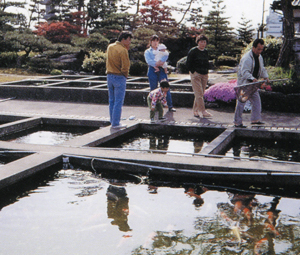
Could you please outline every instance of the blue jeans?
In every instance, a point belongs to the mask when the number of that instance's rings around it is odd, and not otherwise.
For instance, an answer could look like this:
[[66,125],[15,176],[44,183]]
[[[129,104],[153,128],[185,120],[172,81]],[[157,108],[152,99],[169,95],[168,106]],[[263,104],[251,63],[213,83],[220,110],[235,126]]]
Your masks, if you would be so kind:
[[[149,66],[147,75],[148,77],[149,82],[150,86],[150,91],[151,91],[157,88],[160,81],[164,79],[168,80],[167,75],[164,70],[163,68],[159,68],[160,71],[159,72],[155,72],[155,69],[151,66]],[[169,88],[169,90],[167,93],[167,94],[166,98],[169,109],[173,107],[171,94]]]
[[117,75],[109,74],[107,76],[107,83],[109,95],[109,107],[110,121],[112,126],[118,126],[120,123],[121,114],[125,96],[126,86],[126,77],[121,75]]

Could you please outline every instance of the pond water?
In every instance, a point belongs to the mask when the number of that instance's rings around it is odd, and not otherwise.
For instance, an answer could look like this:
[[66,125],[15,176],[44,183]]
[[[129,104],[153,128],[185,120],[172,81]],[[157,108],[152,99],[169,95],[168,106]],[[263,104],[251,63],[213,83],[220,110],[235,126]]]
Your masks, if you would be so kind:
[[48,126],[43,126],[41,127],[37,127],[3,137],[0,138],[3,140],[17,143],[30,144],[56,145],[64,142],[87,133],[95,130],[95,128],[85,127],[70,127]]
[[151,134],[145,133],[136,135],[135,137],[122,138],[106,143],[99,145],[102,147],[109,147],[130,149],[143,150],[160,150],[167,154],[180,153],[192,153],[198,153],[215,138],[211,136],[204,136],[199,135],[195,138],[177,135],[172,136],[168,135]]
[[230,146],[225,154],[227,156],[233,156],[251,158],[258,158],[276,160],[291,161],[300,162],[300,146],[299,142],[290,140],[278,140],[266,139],[240,138],[238,139],[234,139],[233,143]]
[[300,254],[300,201],[294,192],[295,197],[278,196],[219,188],[207,184],[197,185],[191,184],[170,185],[143,177],[128,176],[128,178],[95,174],[91,172],[71,169],[61,169],[37,185],[25,188],[12,196],[6,195],[1,197],[0,208],[0,237],[1,241],[0,254],[20,254],[24,255],[41,254],[90,254],[196,254]]

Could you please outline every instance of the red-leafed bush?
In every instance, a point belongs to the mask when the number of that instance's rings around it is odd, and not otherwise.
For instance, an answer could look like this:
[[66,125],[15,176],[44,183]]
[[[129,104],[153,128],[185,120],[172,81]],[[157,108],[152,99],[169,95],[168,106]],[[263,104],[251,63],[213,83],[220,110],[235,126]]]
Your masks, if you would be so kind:
[[72,34],[79,35],[80,33],[80,27],[75,25],[71,25],[69,22],[63,21],[65,22],[58,22],[46,23],[48,22],[41,23],[37,26],[37,30],[33,32],[38,35],[43,36],[47,39],[53,43],[61,43],[70,44],[71,42],[71,36]]

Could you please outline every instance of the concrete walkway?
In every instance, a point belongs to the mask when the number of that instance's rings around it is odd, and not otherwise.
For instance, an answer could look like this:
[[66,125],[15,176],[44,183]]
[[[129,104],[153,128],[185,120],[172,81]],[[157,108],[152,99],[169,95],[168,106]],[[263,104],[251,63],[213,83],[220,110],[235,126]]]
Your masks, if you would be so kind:
[[[5,101],[0,101],[0,115],[8,115],[33,116],[41,117],[45,116],[71,118],[79,118],[95,120],[105,120],[109,121],[108,105],[71,103],[61,102],[22,101],[18,100],[7,100]],[[197,118],[193,116],[192,108],[177,108],[177,112],[172,113],[165,110],[165,116],[169,122],[186,123],[219,124],[217,125],[231,126],[233,125],[234,107],[228,107],[224,108],[216,108],[208,109],[213,115],[213,117],[209,119]],[[286,113],[263,111],[262,114],[262,120],[266,123],[265,127],[300,128],[300,113]],[[134,116],[137,121],[137,119],[146,121],[149,120],[149,111],[148,107],[130,106],[124,106],[123,109],[122,116],[123,122],[128,122],[131,116]],[[249,113],[243,113],[244,124],[251,128]]]
[[[87,166],[91,166],[91,160],[96,157],[100,166],[115,169],[118,165],[117,161],[121,160],[135,162],[138,173],[142,169],[149,171],[151,163],[163,167],[183,167],[191,170],[196,176],[200,173],[197,169],[202,169],[209,175],[216,170],[219,178],[228,178],[228,171],[232,171],[231,179],[253,180],[252,171],[260,172],[256,178],[260,177],[262,182],[274,182],[271,176],[279,174],[281,183],[285,177],[285,183],[290,183],[292,179],[297,184],[300,177],[299,164],[292,164],[281,163],[271,164],[267,162],[256,161],[244,163],[238,160],[212,158],[201,155],[197,157],[189,157],[188,163],[185,158],[172,155],[157,154],[155,158],[149,153],[136,153],[128,151],[117,151],[85,147],[102,139],[107,139],[138,129],[138,122],[149,123],[149,107],[143,107],[123,106],[122,122],[128,123],[128,128],[120,131],[112,130],[108,127],[103,127],[83,136],[57,146],[12,143],[5,141],[0,141],[1,150],[24,151],[34,152],[33,154],[12,162],[1,167],[0,176],[0,188],[8,186],[21,180],[54,164],[61,163],[63,155],[71,155],[72,159],[81,156],[80,162],[84,161],[82,157],[87,158]],[[78,121],[95,121],[96,125],[109,122],[108,105],[32,101],[12,100],[0,100],[0,116],[8,118],[12,116],[20,117],[20,120],[2,125],[2,128],[7,127],[14,130],[28,128],[37,124],[36,122],[41,122],[41,118],[62,119]],[[173,113],[167,111],[165,115],[167,119],[162,125],[202,126],[221,127],[227,129],[229,137],[234,131],[233,120],[234,107],[209,109],[214,116],[210,119],[194,118],[191,108],[179,108]],[[262,128],[253,127],[249,124],[250,114],[244,114],[244,124],[254,131],[261,129],[281,131],[285,130],[298,133],[300,129],[300,114],[293,114],[273,112],[263,112],[263,120],[267,124]],[[123,169],[125,164],[121,163],[119,167]],[[177,170],[171,173],[180,173]],[[248,177],[243,171],[247,171]],[[221,140],[226,138],[220,136]]]

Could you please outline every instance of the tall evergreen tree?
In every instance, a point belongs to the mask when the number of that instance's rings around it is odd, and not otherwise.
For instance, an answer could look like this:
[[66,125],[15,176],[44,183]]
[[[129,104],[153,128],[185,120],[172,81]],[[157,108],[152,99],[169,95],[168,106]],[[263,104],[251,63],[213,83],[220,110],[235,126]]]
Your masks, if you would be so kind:
[[237,23],[240,25],[238,29],[237,28],[238,35],[238,39],[244,43],[247,44],[249,44],[253,39],[254,34],[255,30],[252,26],[251,24],[251,20],[247,20],[243,14],[241,20],[242,21]]
[[20,25],[24,25],[26,19],[25,15],[18,13],[7,12],[6,9],[9,7],[21,8],[25,8],[25,6],[26,2],[18,2],[12,1],[6,0],[8,1],[0,1],[0,31],[5,32],[14,30],[14,27]]
[[33,22],[35,22],[38,24],[40,23],[43,18],[43,16],[45,13],[44,5],[42,4],[43,0],[32,0],[30,4],[28,9],[29,15],[27,26],[27,28],[30,28]]
[[101,22],[107,19],[113,14],[117,13],[118,8],[117,5],[117,0],[90,0],[87,6],[88,14],[88,15],[90,19],[90,26],[91,28],[95,28],[102,27]]
[[213,58],[216,58],[221,55],[235,55],[234,48],[234,35],[233,28],[229,26],[230,24],[227,17],[222,16],[225,12],[226,5],[222,6],[223,0],[212,0],[212,5],[213,3],[212,9],[207,16],[204,17],[203,28],[205,29],[205,33],[209,39],[209,43],[207,47],[210,52],[210,56]]

